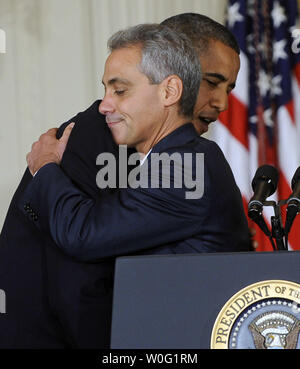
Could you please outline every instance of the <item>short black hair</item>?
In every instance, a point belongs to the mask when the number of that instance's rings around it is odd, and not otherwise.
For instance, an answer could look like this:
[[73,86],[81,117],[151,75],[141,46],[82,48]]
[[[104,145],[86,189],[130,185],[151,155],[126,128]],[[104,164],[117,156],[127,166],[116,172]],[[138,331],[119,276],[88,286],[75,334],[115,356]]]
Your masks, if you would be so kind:
[[208,49],[210,40],[217,40],[230,47],[238,53],[236,54],[240,54],[240,48],[236,39],[234,35],[226,27],[210,18],[204,15],[196,13],[181,13],[183,14],[176,15],[166,19],[161,24],[177,30],[182,32],[192,41],[193,45],[197,50],[200,55],[204,54]]

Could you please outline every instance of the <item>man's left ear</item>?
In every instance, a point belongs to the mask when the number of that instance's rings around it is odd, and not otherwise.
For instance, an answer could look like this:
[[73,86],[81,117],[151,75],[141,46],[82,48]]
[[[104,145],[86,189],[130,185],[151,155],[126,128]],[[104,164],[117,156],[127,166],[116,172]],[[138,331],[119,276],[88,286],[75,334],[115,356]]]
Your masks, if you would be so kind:
[[167,107],[174,105],[178,103],[182,95],[183,89],[183,84],[181,79],[176,75],[171,75],[164,79],[164,80],[161,85],[162,89],[162,96],[164,104]]

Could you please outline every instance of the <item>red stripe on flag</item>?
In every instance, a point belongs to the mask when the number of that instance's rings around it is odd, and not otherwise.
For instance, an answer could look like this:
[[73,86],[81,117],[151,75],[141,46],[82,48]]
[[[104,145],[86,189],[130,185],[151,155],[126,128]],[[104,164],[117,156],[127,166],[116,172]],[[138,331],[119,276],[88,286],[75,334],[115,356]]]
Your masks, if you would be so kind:
[[229,110],[225,111],[220,114],[219,119],[222,124],[226,126],[226,127],[236,139],[244,145],[246,149],[249,149],[248,134],[248,111],[247,107],[232,94],[229,97]]
[[298,214],[295,219],[291,228],[290,232],[288,236],[288,241],[290,245],[293,250],[300,250],[299,234],[300,224],[300,215]]
[[295,124],[295,117],[294,104],[294,100],[290,100],[292,101],[288,102],[285,106],[290,116],[293,123]]
[[[257,243],[257,247],[255,251],[261,252],[274,251],[273,247],[270,240],[262,231],[253,221],[251,226],[250,224],[251,227],[255,229],[256,232],[254,237],[253,238]],[[267,225],[269,226],[268,222],[265,220]]]
[[[264,251],[262,252],[270,251],[274,251],[271,243],[269,239],[261,230],[248,216],[248,202],[244,196],[243,199],[242,197],[244,209],[248,223],[249,229],[252,233],[254,230],[255,234],[251,237],[252,241],[252,245],[254,248],[254,244],[256,241],[256,246],[255,251]],[[265,218],[266,223],[270,229],[269,224],[269,223]]]
[[283,172],[280,171],[279,175],[279,179],[277,191],[278,191],[278,198],[282,200],[286,199],[290,196],[291,192],[291,188],[287,181],[285,176],[284,176]]

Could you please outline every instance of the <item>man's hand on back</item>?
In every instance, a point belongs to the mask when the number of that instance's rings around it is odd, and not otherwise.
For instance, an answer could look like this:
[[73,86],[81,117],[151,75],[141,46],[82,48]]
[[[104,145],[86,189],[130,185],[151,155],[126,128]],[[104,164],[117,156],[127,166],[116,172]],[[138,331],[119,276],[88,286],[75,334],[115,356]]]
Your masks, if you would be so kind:
[[60,164],[64,152],[70,135],[75,123],[70,123],[65,129],[63,134],[61,138],[59,139],[56,138],[57,128],[50,129],[45,133],[40,136],[39,140],[32,145],[31,152],[27,154],[26,158],[29,169],[32,175],[33,175],[42,167],[47,164],[52,162]]

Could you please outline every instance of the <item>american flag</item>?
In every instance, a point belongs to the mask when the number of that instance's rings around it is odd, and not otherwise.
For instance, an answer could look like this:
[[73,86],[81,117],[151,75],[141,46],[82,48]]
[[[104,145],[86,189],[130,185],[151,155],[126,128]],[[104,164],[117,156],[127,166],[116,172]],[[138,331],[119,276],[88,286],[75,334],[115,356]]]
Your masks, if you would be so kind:
[[[277,201],[287,199],[291,193],[291,180],[296,170],[300,165],[300,27],[298,23],[298,5],[297,0],[229,0],[227,11],[227,26],[236,37],[241,49],[241,67],[236,86],[229,98],[229,109],[220,115],[219,121],[211,129],[211,138],[219,144],[231,166],[237,183],[242,193],[246,214],[249,201],[253,193],[251,183],[257,168],[264,164],[271,164],[278,168],[280,175],[277,191],[268,199]],[[300,213],[293,224],[289,237],[289,250],[300,250]],[[258,243],[257,251],[269,251],[273,250],[269,240],[258,227],[249,221],[249,225],[256,228],[256,239]],[[271,217],[274,213],[273,207],[264,207],[264,217],[269,226]],[[283,225],[285,221],[285,206],[282,209]]]

